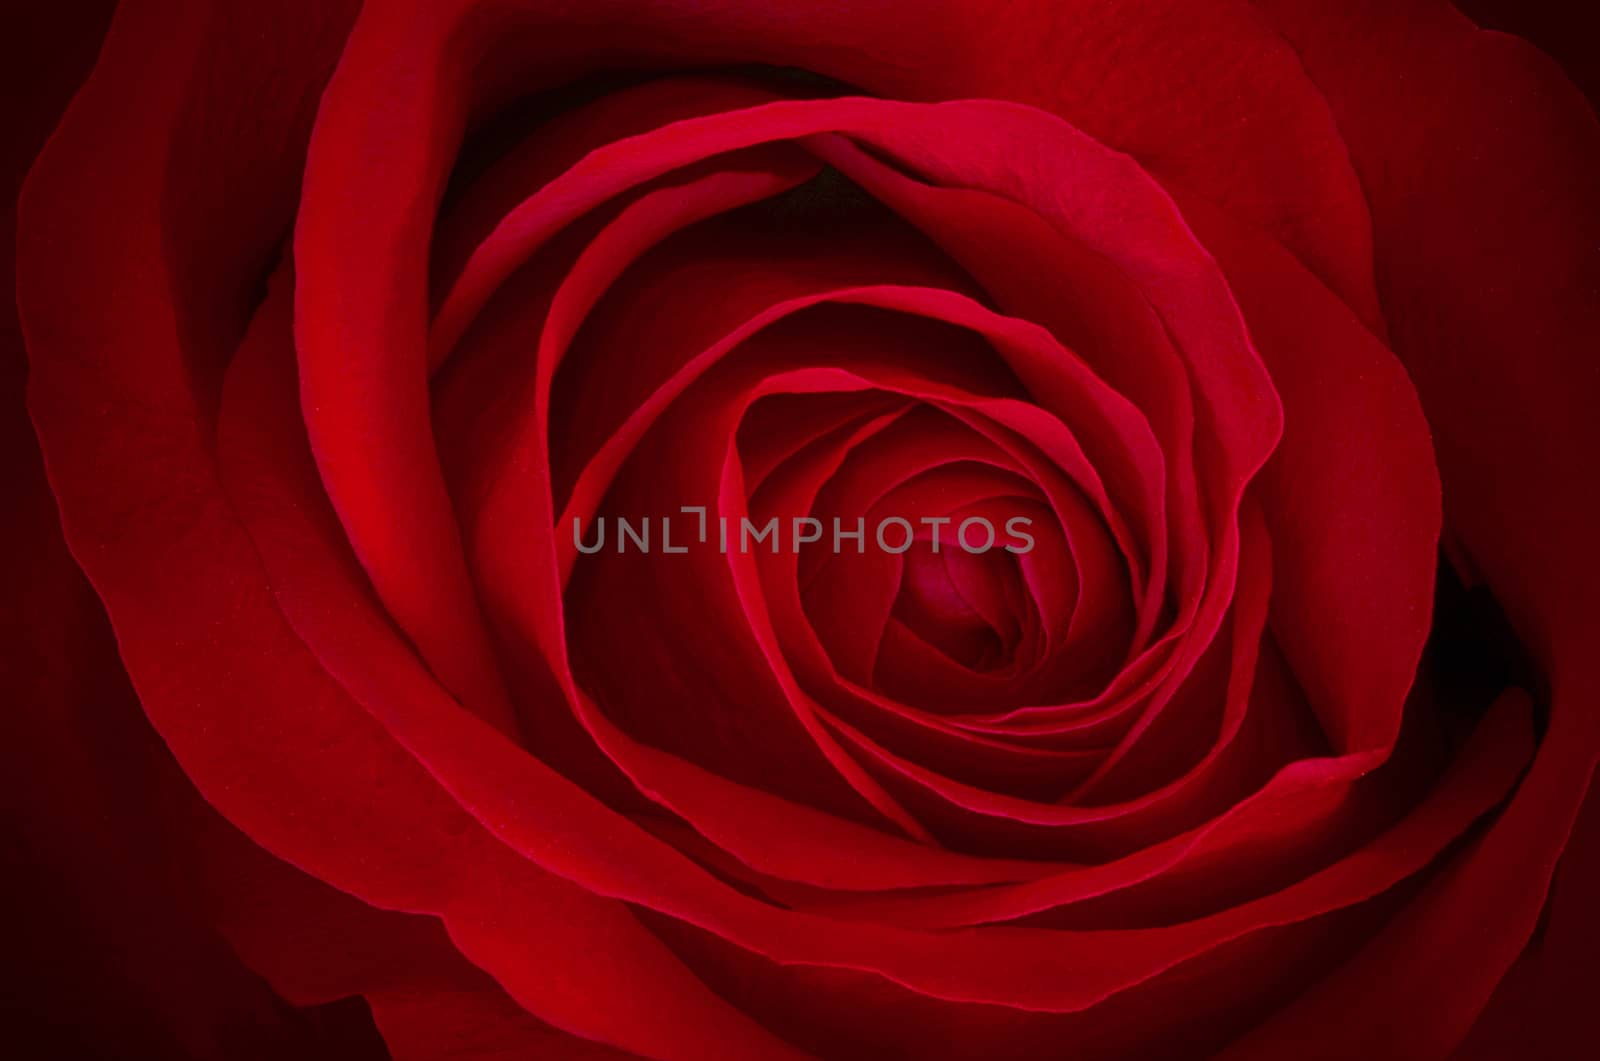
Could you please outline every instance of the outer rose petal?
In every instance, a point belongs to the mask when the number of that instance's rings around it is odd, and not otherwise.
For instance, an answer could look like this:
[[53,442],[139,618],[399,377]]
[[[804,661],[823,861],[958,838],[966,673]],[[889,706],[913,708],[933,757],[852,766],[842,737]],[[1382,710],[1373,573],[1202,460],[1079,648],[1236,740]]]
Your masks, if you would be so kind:
[[[0,748],[0,830],[8,864],[0,893],[16,923],[7,941],[1,983],[9,1049],[28,1059],[106,1057],[269,1061],[290,1054],[307,1060],[378,1058],[384,1053],[360,1002],[317,1013],[296,1012],[262,982],[259,966],[244,966],[195,901],[193,882],[175,869],[175,842],[160,819],[167,805],[209,813],[150,728],[125,677],[100,604],[65,548],[24,412],[8,395],[4,405],[9,510],[0,544],[6,595],[0,627],[0,681],[6,709]],[[348,991],[307,1004],[318,1004],[345,997]]]
[[1534,1061],[1561,1061],[1583,1052],[1595,1037],[1593,1006],[1595,953],[1600,953],[1600,916],[1595,911],[1594,896],[1600,893],[1600,795],[1593,786],[1557,868],[1547,906],[1532,940],[1504,979],[1459,1053],[1459,1061],[1498,1061],[1509,1056]]
[[1594,41],[1600,38],[1600,8],[1563,0],[1457,0],[1456,5],[1463,13],[1484,27],[1508,32],[1527,39],[1542,51],[1560,61],[1567,74],[1595,105],[1600,105],[1600,56],[1595,53]]
[[[128,685],[100,604],[67,551],[22,396],[26,359],[13,300],[7,297],[0,305],[0,475],[4,482],[6,514],[0,525],[0,699],[4,704],[0,753],[0,822],[7,864],[0,892],[10,919],[0,989],[9,1052],[32,1059],[123,1056],[226,1060],[278,1056],[361,1058],[381,1056],[382,1049],[359,1003],[312,1015],[291,1010],[242,964],[196,909],[184,881],[173,875],[167,838],[156,819],[162,790],[171,785],[180,806],[200,802],[150,729]],[[11,205],[34,156],[92,65],[112,12],[109,2],[66,6],[32,5],[9,8],[0,40],[0,70],[9,111],[0,149],[0,181]],[[13,289],[14,212],[8,204],[0,232],[5,251],[0,286]]]
[[1260,0],[1259,5],[1303,56],[1311,76],[1327,95],[1372,203],[1380,281],[1397,351],[1411,372],[1436,437],[1448,525],[1511,619],[1548,681],[1550,721],[1537,761],[1493,829],[1369,951],[1241,1049],[1238,1056],[1274,1056],[1285,1041],[1319,1041],[1339,1056],[1380,1047],[1439,1057],[1460,1040],[1532,931],[1600,753],[1600,680],[1591,660],[1600,629],[1600,569],[1593,557],[1600,531],[1600,499],[1592,488],[1592,454],[1600,451],[1600,363],[1595,358],[1600,329],[1600,122],[1551,61],[1514,38],[1480,31],[1440,0],[1319,4],[1298,0]]
[[[204,419],[217,394],[205,385],[225,355],[216,319],[199,326],[192,277],[161,251],[171,225],[203,224],[182,208],[204,209],[225,173],[197,165],[182,171],[196,192],[166,200],[170,146],[182,136],[180,102],[215,27],[136,7],[118,12],[103,61],[31,175],[21,214],[22,306],[33,364],[30,396],[69,541],[110,610],[130,675],[148,713],[202,793],[265,847],[380,906],[449,915],[459,948],[491,967],[521,1005],[576,1035],[615,1041],[656,1056],[694,1058],[709,1037],[748,1057],[785,1056],[787,1049],[707,991],[622,906],[573,887],[514,858],[478,828],[324,671],[279,613],[252,547],[220,487]],[[241,64],[219,70],[247,102],[261,97],[268,73],[281,93],[290,72]],[[294,138],[296,107],[283,112],[256,111],[251,143]],[[610,961],[640,962],[640,988],[621,1003],[608,999]],[[291,12],[276,8],[257,30],[301,43]],[[117,429],[78,433],[70,426],[80,415],[116,409]],[[258,176],[269,193],[297,160],[290,150]],[[108,155],[122,162],[115,186],[101,187],[93,160]],[[548,952],[533,941],[565,930],[585,934]],[[71,297],[82,284],[101,295],[85,314]],[[560,952],[566,977],[554,980],[538,959]],[[214,119],[236,100],[211,83]],[[304,87],[313,98],[319,73],[309,61]]]
[[201,902],[235,951],[287,998],[303,1006],[353,994],[364,996],[387,1047],[384,1056],[398,1061],[446,1056],[611,1059],[637,1056],[561,1032],[527,1013],[495,982],[458,955],[437,919],[378,910],[272,858],[202,805],[168,823],[179,838],[172,856],[185,876],[195,881]]

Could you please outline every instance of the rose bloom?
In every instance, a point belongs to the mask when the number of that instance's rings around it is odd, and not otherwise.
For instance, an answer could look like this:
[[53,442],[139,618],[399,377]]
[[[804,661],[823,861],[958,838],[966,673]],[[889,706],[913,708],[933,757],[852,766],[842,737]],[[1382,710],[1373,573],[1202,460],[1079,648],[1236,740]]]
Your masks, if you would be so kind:
[[[1591,1056],[1599,984],[1600,801],[1587,797],[1599,750],[1600,126],[1591,103],[1594,22],[1555,7],[1474,3],[1472,17],[1546,41],[1556,59],[1437,0],[865,0],[861,2],[177,0],[17,12],[7,68],[18,317],[7,322],[5,704],[7,1056],[24,1058],[767,1059],[1563,1059]],[[573,526],[655,526],[672,517],[672,547],[577,549]],[[722,548],[696,524],[782,528],[783,547]],[[1027,549],[953,547],[964,525],[1027,528]]]

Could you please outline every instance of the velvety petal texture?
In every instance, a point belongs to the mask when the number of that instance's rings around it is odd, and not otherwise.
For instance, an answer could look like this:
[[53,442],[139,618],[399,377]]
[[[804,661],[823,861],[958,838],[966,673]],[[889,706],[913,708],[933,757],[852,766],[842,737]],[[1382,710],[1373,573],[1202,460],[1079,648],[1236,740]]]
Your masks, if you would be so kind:
[[[127,959],[116,978],[155,998],[151,1056],[754,1059],[1491,1058],[1537,1013],[1553,1058],[1588,1039],[1600,689],[1594,680],[1596,340],[1600,330],[1600,121],[1552,60],[1434,0],[1062,0],[806,3],[568,0],[243,4],[121,6],[90,75],[32,168],[18,205],[17,286],[33,438],[14,417],[38,574],[17,580],[41,627],[7,632],[49,799],[15,815],[93,898],[98,867],[137,867],[136,891],[90,904],[140,956],[159,934],[172,953]],[[101,713],[128,748],[72,742]]]

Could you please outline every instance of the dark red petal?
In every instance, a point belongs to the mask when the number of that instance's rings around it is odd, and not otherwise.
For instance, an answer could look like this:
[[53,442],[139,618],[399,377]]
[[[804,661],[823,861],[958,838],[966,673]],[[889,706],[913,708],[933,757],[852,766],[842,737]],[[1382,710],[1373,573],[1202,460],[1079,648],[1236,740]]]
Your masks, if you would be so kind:
[[[1333,981],[1276,1027],[1277,1034],[1359,1050],[1388,1013],[1404,1013],[1402,1048],[1422,1056],[1442,1054],[1459,1040],[1531,932],[1600,753],[1599,687],[1592,661],[1600,570],[1591,557],[1600,519],[1588,456],[1600,450],[1600,380],[1593,355],[1600,328],[1600,200],[1593,192],[1600,170],[1600,121],[1552,62],[1515,38],[1480,31],[1442,0],[1321,5],[1295,0],[1264,0],[1259,6],[1304,58],[1308,71],[1327,96],[1372,204],[1376,251],[1395,349],[1411,374],[1434,435],[1443,486],[1445,525],[1505,610],[1548,682],[1550,724],[1531,772],[1490,833],[1466,853],[1459,868],[1420,901],[1392,939],[1350,970],[1363,984],[1362,1023],[1349,1025],[1348,980]],[[1417,933],[1430,933],[1427,946],[1404,947]]]

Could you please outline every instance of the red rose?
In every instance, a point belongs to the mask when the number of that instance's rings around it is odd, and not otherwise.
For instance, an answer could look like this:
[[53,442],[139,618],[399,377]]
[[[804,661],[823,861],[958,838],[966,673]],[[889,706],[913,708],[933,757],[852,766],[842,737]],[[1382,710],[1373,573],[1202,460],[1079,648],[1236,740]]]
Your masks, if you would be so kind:
[[103,927],[113,958],[30,988],[49,1014],[82,990],[88,1018],[39,1054],[224,1057],[1074,1058],[1575,1056],[1595,985],[1584,886],[1598,879],[1589,785],[1599,747],[1594,564],[1600,125],[1551,60],[1436,1],[834,4],[448,3],[126,5],[19,201],[17,296],[44,479],[17,420],[20,486],[24,506],[15,646],[24,854],[48,918]]

